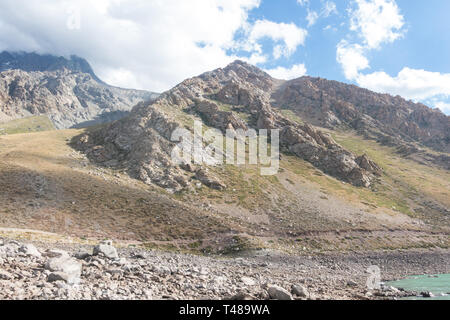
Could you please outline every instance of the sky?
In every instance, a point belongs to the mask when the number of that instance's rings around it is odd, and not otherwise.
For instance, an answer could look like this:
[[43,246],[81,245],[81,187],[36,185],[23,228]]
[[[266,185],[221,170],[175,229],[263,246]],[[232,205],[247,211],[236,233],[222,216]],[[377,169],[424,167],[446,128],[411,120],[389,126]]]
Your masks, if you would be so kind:
[[100,78],[112,85],[163,92],[185,79],[226,65],[238,58],[258,66],[276,78],[291,79],[306,75],[355,84],[377,92],[397,95],[438,108],[450,115],[450,18],[450,1],[444,0],[188,0],[1,0],[0,5],[0,50],[29,51],[67,56],[75,54],[88,60]]

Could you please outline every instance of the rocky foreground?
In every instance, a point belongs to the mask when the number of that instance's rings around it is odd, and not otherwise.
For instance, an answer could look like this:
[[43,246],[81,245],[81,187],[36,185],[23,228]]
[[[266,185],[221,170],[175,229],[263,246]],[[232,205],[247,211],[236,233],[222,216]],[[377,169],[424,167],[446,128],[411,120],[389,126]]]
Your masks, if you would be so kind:
[[366,283],[369,276],[367,268],[374,265],[381,267],[381,280],[391,280],[414,274],[450,273],[450,250],[360,254],[339,254],[316,256],[285,256],[278,253],[263,251],[238,257],[208,257],[152,251],[131,247],[116,249],[110,241],[105,241],[96,246],[68,245],[30,244],[0,238],[0,299],[100,299],[104,300],[129,299],[148,300],[159,299],[234,299],[238,300],[251,299],[389,299],[426,293],[405,292],[381,284],[381,289],[369,290]]

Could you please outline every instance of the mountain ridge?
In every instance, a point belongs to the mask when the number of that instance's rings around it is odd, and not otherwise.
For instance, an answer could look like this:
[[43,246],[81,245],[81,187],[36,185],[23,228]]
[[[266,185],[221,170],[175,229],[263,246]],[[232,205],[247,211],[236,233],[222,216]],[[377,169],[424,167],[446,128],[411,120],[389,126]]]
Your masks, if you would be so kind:
[[48,55],[41,55],[34,53],[19,53],[1,52],[0,57],[0,121],[6,121],[36,115],[47,115],[51,120],[57,129],[86,126],[113,121],[126,116],[133,106],[142,101],[154,99],[158,94],[142,90],[124,89],[108,85],[98,78],[87,61],[72,55],[70,59]]
[[[171,150],[175,145],[170,139],[171,133],[178,127],[183,127],[187,116],[190,120],[198,119],[208,126],[224,131],[228,129],[280,129],[280,141],[282,150],[293,154],[308,161],[321,170],[343,180],[359,186],[369,187],[382,170],[372,161],[363,155],[357,156],[341,147],[329,136],[307,124],[300,124],[287,118],[271,107],[270,99],[275,80],[263,71],[242,61],[236,61],[223,69],[220,68],[186,80],[163,94],[153,102],[136,107],[127,118],[109,125],[95,132],[88,133],[75,142],[76,146],[88,154],[95,162],[113,166],[122,165],[126,167],[130,175],[147,183],[154,183],[173,192],[192,186],[192,169],[174,164],[171,159]],[[213,177],[208,177],[203,168],[197,168],[194,179],[198,179],[208,186],[224,186]],[[223,103],[229,106],[232,110],[222,110]]]
[[413,141],[419,142],[438,151],[450,152],[450,118],[438,109],[433,109],[423,104],[407,100],[399,96],[393,96],[389,94],[381,94],[353,85],[320,78],[302,77],[284,83],[282,89],[277,93],[278,97],[283,96],[283,103],[293,105],[298,113],[316,125],[333,128],[336,124],[328,119],[321,119],[312,112],[312,107],[319,107],[320,113],[331,112],[330,119],[336,118],[355,129],[359,129],[363,126],[371,127],[371,119],[367,119],[367,115],[378,122],[376,125],[382,128],[385,133],[405,139],[406,142]]

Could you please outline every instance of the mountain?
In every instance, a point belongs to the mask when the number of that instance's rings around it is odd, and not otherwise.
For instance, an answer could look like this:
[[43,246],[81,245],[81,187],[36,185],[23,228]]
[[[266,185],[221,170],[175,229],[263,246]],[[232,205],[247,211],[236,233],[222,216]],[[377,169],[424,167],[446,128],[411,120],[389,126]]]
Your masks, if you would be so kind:
[[[284,152],[291,153],[309,162],[324,172],[355,185],[369,187],[382,170],[364,155],[356,155],[337,144],[330,136],[306,123],[299,122],[284,115],[276,108],[272,106],[271,95],[278,82],[266,73],[241,61],[237,61],[224,69],[219,69],[185,81],[171,90],[161,95],[155,102],[142,104],[135,108],[128,118],[110,125],[91,135],[88,134],[80,140],[82,147],[97,163],[119,166],[125,165],[130,175],[143,181],[156,184],[169,190],[178,191],[192,185],[191,168],[175,165],[171,160],[171,151],[175,145],[170,140],[172,132],[178,127],[184,127],[186,117],[203,121],[205,125],[219,129],[224,133],[228,129],[280,129],[280,144]],[[195,177],[207,185],[222,188],[222,184],[212,177],[208,177],[203,170],[199,168]]]
[[134,105],[142,101],[154,99],[157,94],[148,91],[125,89],[110,86],[101,81],[95,74],[88,62],[81,58],[73,56],[69,59],[48,55],[41,55],[34,53],[19,53],[1,52],[0,57],[0,121],[4,121],[36,115],[47,115],[58,129],[90,125],[107,122],[119,119],[126,115]]
[[5,51],[0,54],[0,72],[8,70],[17,69],[29,72],[38,71],[43,72],[60,70],[65,68],[74,72],[85,73],[90,75],[96,82],[103,83],[95,74],[89,63],[84,59],[73,55],[68,59],[63,57],[59,57],[47,54],[41,55],[36,53],[14,52],[9,52]]
[[[314,114],[314,104],[320,100],[321,94],[311,95],[311,107],[302,101],[294,103],[292,86],[298,82],[313,83],[319,79],[305,78],[289,81],[275,80],[260,69],[238,60],[228,66],[186,80],[154,100],[138,103],[126,117],[115,122],[83,129],[0,135],[0,221],[1,227],[41,230],[88,241],[99,239],[116,239],[128,244],[141,244],[147,248],[161,248],[211,254],[227,254],[259,249],[263,256],[269,251],[277,250],[298,255],[315,256],[323,253],[413,250],[428,252],[432,248],[448,250],[450,243],[450,171],[434,161],[449,154],[431,149],[427,141],[413,138],[389,125],[397,140],[390,143],[375,134],[388,135],[388,121],[376,120],[378,111],[369,115],[363,104],[351,103],[352,99],[363,99],[335,93],[329,88],[322,88],[336,99],[330,106],[337,124],[320,122],[320,109]],[[278,174],[271,176],[261,175],[261,164],[221,165],[178,164],[172,160],[171,153],[175,144],[170,139],[174,129],[181,128],[191,130],[195,121],[199,121],[207,128],[216,128],[222,131],[244,129],[279,129],[281,153]],[[352,125],[351,117],[338,112],[337,101],[374,125],[367,133]],[[0,128],[7,132],[14,130],[29,132],[44,124],[24,122]],[[403,145],[420,150],[416,155],[400,152]],[[433,132],[438,142],[441,130],[437,126]],[[412,124],[417,117],[404,118]],[[359,89],[351,87],[357,94]]]
[[[449,117],[436,110],[395,97],[374,93],[360,88],[331,81],[306,77],[290,81],[276,80],[261,70],[242,61],[237,61],[222,69],[218,69],[187,80],[162,95],[154,102],[139,105],[128,118],[85,136],[81,148],[98,163],[109,165],[125,165],[131,176],[176,191],[191,186],[190,171],[173,164],[170,159],[170,152],[174,145],[170,140],[170,134],[175,128],[186,126],[186,118],[201,120],[207,126],[217,128],[223,132],[227,129],[280,129],[281,149],[286,153],[293,154],[309,162],[325,173],[358,186],[369,187],[381,174],[381,168],[364,154],[357,155],[340,146],[326,133],[316,126],[331,129],[341,127],[355,129],[363,136],[394,145],[400,150],[414,147],[412,154],[422,154],[421,160],[448,166],[449,130]],[[420,146],[430,146],[442,153],[421,152]]]
[[[290,81],[284,82],[273,91],[272,102],[276,108],[290,110],[310,123],[319,126],[332,129],[344,127],[354,129],[367,138],[374,139],[387,145],[396,146],[400,152],[425,162],[428,160],[449,169],[450,159],[448,155],[450,151],[450,118],[437,109],[432,109],[422,104],[405,100],[399,96],[395,97],[387,94],[380,94],[351,85],[319,78],[304,77]],[[423,147],[427,147],[440,154],[426,151]]]

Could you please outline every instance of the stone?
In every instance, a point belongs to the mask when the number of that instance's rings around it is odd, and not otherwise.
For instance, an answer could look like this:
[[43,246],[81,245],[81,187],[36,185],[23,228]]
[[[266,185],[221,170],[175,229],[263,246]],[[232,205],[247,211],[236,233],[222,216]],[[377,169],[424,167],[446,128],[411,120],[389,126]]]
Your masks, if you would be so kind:
[[81,275],[82,268],[82,264],[76,260],[70,257],[62,256],[63,257],[53,258],[48,261],[45,266],[46,269],[52,272],[49,275],[47,279],[50,282],[55,281],[62,280],[70,284],[75,284],[79,283]]
[[427,291],[423,292],[422,291],[420,295],[425,298],[433,298],[434,296],[435,295],[431,292]]
[[20,245],[14,242],[9,242],[0,247],[0,257],[11,257],[16,256],[19,252]]
[[93,254],[93,255],[97,255],[101,254],[110,259],[118,259],[119,257],[116,248],[111,245],[112,243],[113,242],[109,242],[105,243],[102,243],[94,247]]
[[295,295],[299,297],[301,297],[305,298],[309,297],[309,293],[306,287],[299,285],[293,285],[291,289],[291,292]]
[[347,286],[351,287],[355,287],[359,285],[354,281],[350,280],[348,281],[347,282]]
[[44,254],[46,257],[53,258],[65,256],[65,257],[69,257],[69,255],[66,251],[58,249],[48,249]]
[[14,278],[14,276],[10,273],[4,270],[1,270],[0,268],[0,280],[10,280]]
[[288,291],[281,287],[273,285],[270,286],[269,285],[267,290],[271,299],[278,300],[293,300],[293,298],[291,294]]
[[226,189],[226,185],[220,181],[217,177],[213,176],[208,170],[204,169],[199,169],[201,170],[198,170],[195,176],[198,180],[211,189],[222,190]]
[[27,255],[28,256],[32,256],[40,258],[42,256],[38,249],[33,245],[31,244],[23,244],[19,249],[19,251]]
[[89,251],[85,249],[82,249],[75,253],[74,257],[80,260],[84,260],[91,256],[92,256],[93,251],[89,252]]
[[234,301],[245,301],[254,300],[256,299],[247,293],[243,292],[240,292],[236,294],[225,299],[225,300]]
[[257,284],[255,279],[248,277],[242,277],[241,280],[242,283],[247,286],[255,286]]
[[67,273],[61,272],[53,272],[49,274],[47,278],[47,281],[50,282],[64,281],[64,282],[68,283],[70,279],[68,278],[70,277]]

